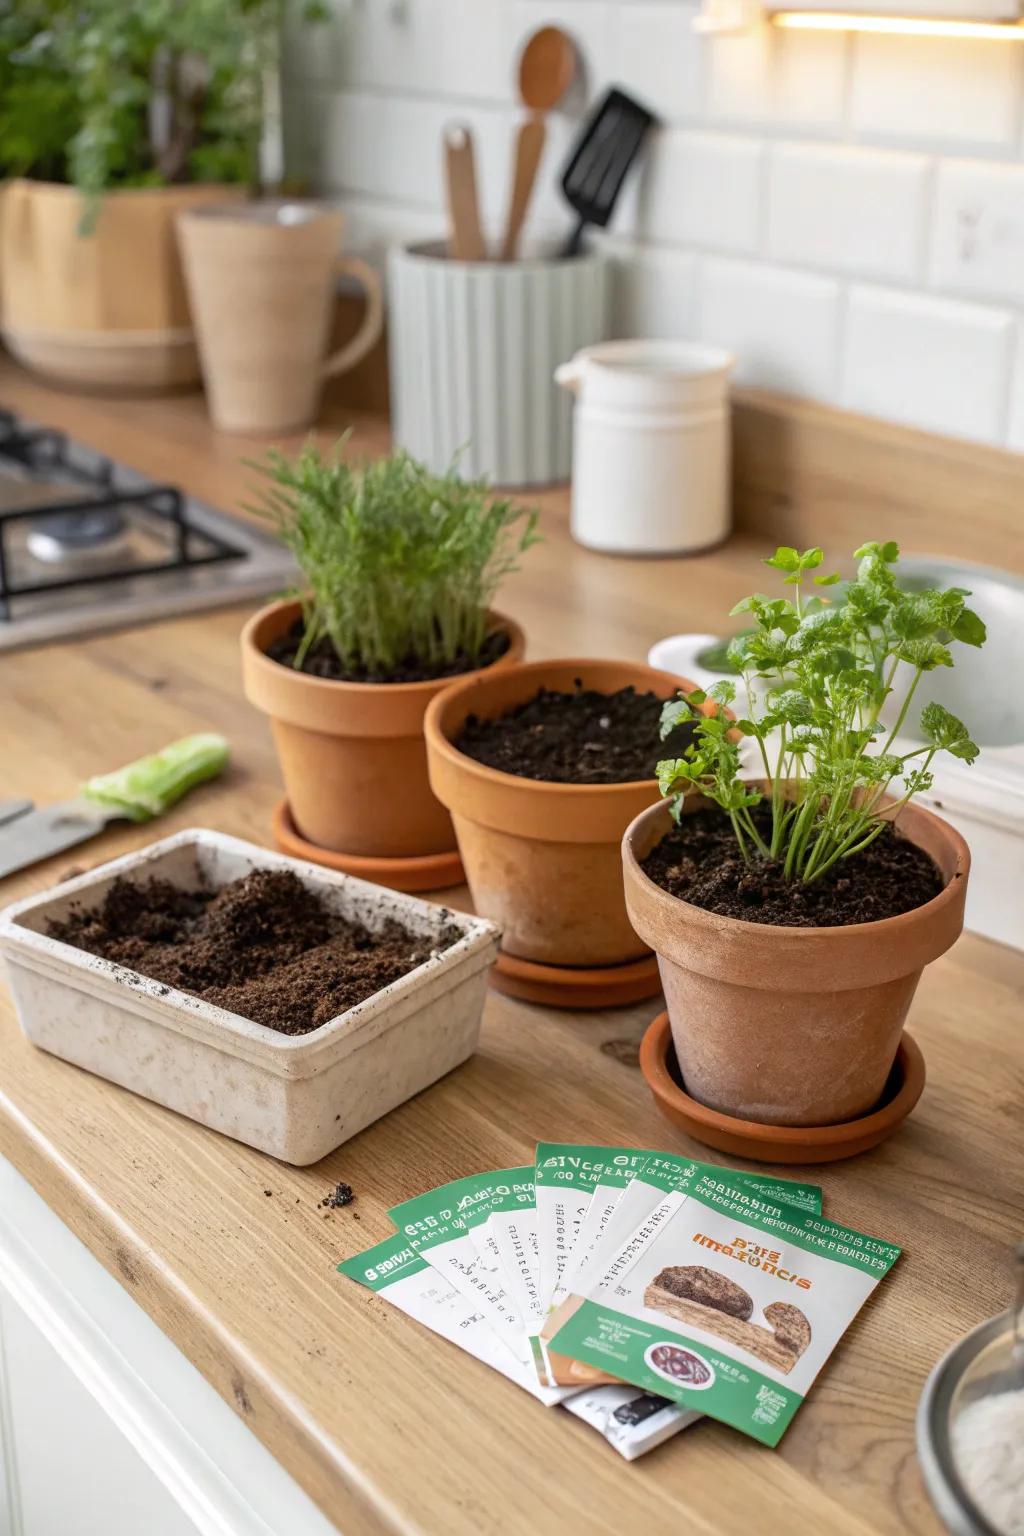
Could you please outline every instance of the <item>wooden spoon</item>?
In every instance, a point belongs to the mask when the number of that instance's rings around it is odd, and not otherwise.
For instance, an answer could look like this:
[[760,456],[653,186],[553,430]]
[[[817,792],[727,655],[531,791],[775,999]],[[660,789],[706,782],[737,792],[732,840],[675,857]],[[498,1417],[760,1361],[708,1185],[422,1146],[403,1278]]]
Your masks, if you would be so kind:
[[519,74],[520,99],[532,114],[518,130],[512,186],[500,259],[507,262],[515,259],[546,138],[546,128],[543,114],[557,105],[571,85],[577,68],[575,48],[570,38],[557,26],[545,26],[530,36],[520,57]]
[[446,129],[444,138],[446,185],[449,219],[449,254],[452,259],[463,261],[481,261],[486,259],[486,249],[480,225],[475,166],[474,144],[470,129],[466,125],[456,124]]

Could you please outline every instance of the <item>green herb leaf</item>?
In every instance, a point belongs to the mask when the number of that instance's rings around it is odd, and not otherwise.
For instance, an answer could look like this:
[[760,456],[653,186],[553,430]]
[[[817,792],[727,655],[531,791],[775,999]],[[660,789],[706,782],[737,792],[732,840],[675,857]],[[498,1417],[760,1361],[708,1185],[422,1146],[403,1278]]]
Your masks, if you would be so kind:
[[971,739],[966,725],[938,703],[932,702],[924,707],[921,713],[921,727],[926,739],[939,749],[944,750],[969,763],[973,762],[979,754],[980,749]]

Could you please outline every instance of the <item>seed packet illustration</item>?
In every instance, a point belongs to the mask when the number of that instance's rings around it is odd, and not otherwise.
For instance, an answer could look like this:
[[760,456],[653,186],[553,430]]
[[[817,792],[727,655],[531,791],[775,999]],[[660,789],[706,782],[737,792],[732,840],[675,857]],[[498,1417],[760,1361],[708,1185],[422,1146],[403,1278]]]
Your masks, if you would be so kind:
[[655,1211],[608,1266],[584,1295],[572,1294],[546,1323],[551,1358],[582,1362],[719,1419],[766,1444],[776,1445],[850,1321],[898,1258],[899,1248],[812,1214],[753,1195],[722,1170],[699,1173],[678,1202],[655,1222]]
[[488,1325],[485,1317],[415,1250],[400,1232],[337,1266],[340,1272],[377,1293],[399,1310],[500,1373],[548,1407],[563,1401],[566,1408],[601,1434],[625,1459],[632,1460],[657,1446],[689,1424],[697,1415],[663,1398],[628,1387],[605,1388],[566,1397],[566,1393],[542,1389],[530,1368],[522,1366]]

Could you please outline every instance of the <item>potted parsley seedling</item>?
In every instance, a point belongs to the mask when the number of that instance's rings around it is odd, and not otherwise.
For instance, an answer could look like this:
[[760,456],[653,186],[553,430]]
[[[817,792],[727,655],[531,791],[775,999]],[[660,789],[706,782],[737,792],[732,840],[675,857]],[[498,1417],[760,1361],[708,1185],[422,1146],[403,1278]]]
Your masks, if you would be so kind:
[[429,701],[455,677],[509,665],[524,653],[520,627],[490,607],[497,588],[535,538],[536,514],[492,495],[486,483],[433,474],[402,451],[360,467],[308,444],[294,461],[274,450],[263,467],[270,482],[256,508],[273,518],[300,568],[304,586],[294,599],[271,604],[251,618],[242,635],[243,682],[248,699],[269,715],[288,797],[277,823],[289,851],[297,852],[295,833],[306,847],[328,852],[332,865],[409,889],[427,889],[461,878],[451,817],[429,789],[422,722]]
[[[792,590],[791,597],[751,596],[735,608],[755,625],[729,647],[738,680],[722,680],[709,691],[719,713],[707,715],[708,695],[695,689],[665,708],[665,731],[692,717],[695,739],[685,754],[659,763],[662,802],[637,816],[623,842],[627,904],[636,930],[658,953],[678,1063],[689,1095],[714,1111],[768,1125],[825,1126],[860,1117],[878,1102],[894,1060],[906,1015],[923,967],[950,947],[962,928],[969,850],[954,829],[913,801],[931,782],[931,763],[943,751],[970,763],[979,752],[964,724],[927,697],[927,674],[953,664],[956,644],[982,645],[986,634],[963,589],[904,592],[896,579],[897,545],[870,543],[857,550],[857,578],[827,600],[839,577],[816,575],[823,552],[780,548],[768,562]],[[752,743],[761,776],[744,778],[741,738]],[[806,596],[811,580],[823,591]]]

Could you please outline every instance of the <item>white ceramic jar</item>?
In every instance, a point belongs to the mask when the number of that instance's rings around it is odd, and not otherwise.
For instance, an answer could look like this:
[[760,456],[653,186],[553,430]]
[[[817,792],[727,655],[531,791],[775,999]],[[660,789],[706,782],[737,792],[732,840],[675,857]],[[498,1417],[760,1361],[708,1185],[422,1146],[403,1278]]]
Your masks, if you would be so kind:
[[730,530],[729,464],[730,428],[728,382],[734,358],[722,349],[684,342],[627,340],[586,347],[555,371],[556,381],[577,394],[573,431],[572,535],[582,544],[596,550],[626,554],[687,554],[723,542]]

